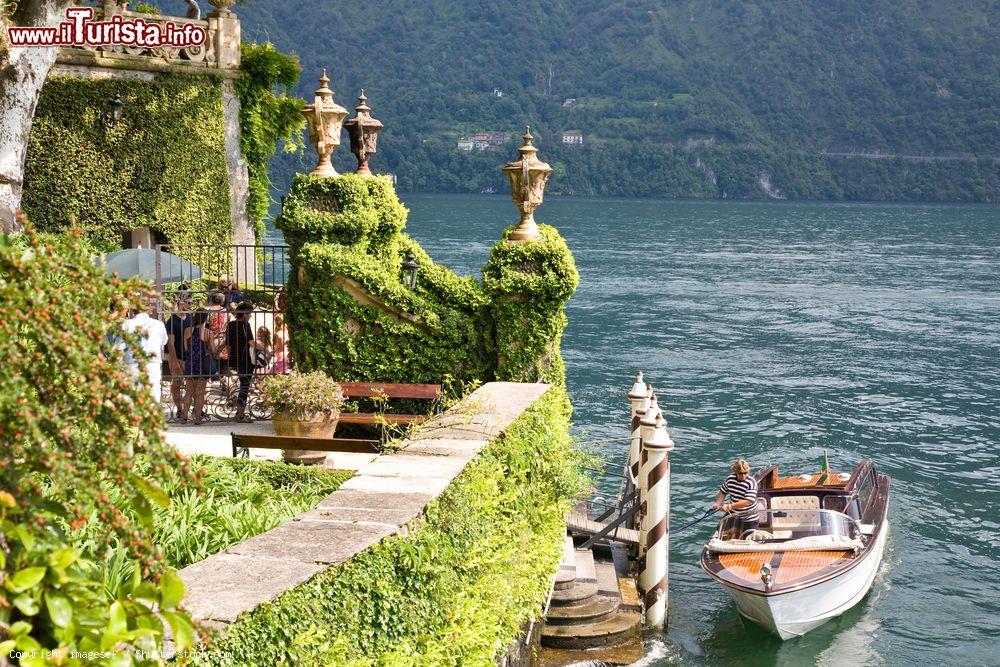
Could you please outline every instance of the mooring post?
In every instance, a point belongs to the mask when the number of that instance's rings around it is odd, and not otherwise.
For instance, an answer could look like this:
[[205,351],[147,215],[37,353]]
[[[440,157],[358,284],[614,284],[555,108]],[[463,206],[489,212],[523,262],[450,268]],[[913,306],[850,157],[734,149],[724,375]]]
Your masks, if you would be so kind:
[[647,394],[646,386],[643,380],[643,374],[640,369],[636,374],[636,380],[628,394],[631,407],[631,439],[628,460],[629,475],[638,485],[639,465],[639,421],[649,404]]
[[668,600],[667,590],[668,580],[670,465],[668,453],[675,447],[666,429],[666,421],[659,417],[653,432],[643,443],[648,463],[643,474],[647,488],[647,513],[643,519],[641,533],[646,535],[646,549],[639,581],[642,590],[644,615],[646,627],[661,629],[665,626]]
[[[645,385],[644,394],[638,405],[635,409],[635,413],[632,420],[632,426],[630,452],[631,456],[631,448],[635,447],[636,458],[634,467],[630,469],[634,478],[635,490],[637,495],[641,493],[640,484],[641,450],[641,420],[645,415],[651,403],[652,389],[652,385]],[[635,514],[631,520],[630,527],[638,529],[639,525],[639,515]],[[637,499],[637,505],[641,500]]]
[[646,548],[646,534],[642,529],[644,517],[647,511],[648,489],[648,474],[649,457],[644,443],[650,439],[655,431],[656,424],[662,413],[658,405],[657,397],[652,392],[652,386],[648,384],[648,390],[650,394],[650,404],[640,420],[640,462],[639,485],[639,524],[640,528],[639,537],[639,558],[640,573],[643,568],[643,559]]

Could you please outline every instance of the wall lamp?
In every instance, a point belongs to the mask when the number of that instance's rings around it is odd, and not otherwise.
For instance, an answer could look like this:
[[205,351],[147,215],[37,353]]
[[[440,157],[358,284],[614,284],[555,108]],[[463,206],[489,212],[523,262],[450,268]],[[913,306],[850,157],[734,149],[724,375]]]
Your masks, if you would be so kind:
[[122,117],[124,107],[124,103],[119,94],[117,92],[114,99],[108,101],[106,107],[100,114],[100,118],[102,125],[106,128],[119,122]]
[[415,256],[412,250],[408,252],[407,260],[402,267],[406,283],[409,289],[414,289],[416,284],[419,267],[415,260]]

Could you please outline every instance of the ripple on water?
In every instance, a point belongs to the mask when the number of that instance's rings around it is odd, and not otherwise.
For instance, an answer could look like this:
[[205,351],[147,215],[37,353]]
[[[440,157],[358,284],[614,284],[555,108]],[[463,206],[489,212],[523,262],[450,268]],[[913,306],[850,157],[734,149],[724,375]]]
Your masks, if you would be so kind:
[[[621,201],[550,198],[536,216],[564,232],[582,273],[582,283],[566,309],[570,321],[562,341],[577,432],[589,441],[627,436],[627,392],[634,370],[642,368],[663,398],[674,441],[671,521],[676,525],[696,519],[710,501],[732,458],[746,455],[754,466],[776,461],[787,471],[815,470],[826,450],[835,469],[849,469],[861,457],[871,457],[893,478],[890,534],[883,566],[868,597],[850,612],[797,640],[784,643],[742,622],[725,593],[698,569],[698,554],[711,529],[706,522],[671,540],[670,627],[667,636],[651,640],[644,664],[837,665],[996,664],[996,637],[1000,635],[1000,543],[996,510],[1000,505],[1000,253],[1000,209],[994,207]],[[514,217],[506,198],[417,197],[405,199],[412,212],[407,230],[435,257],[476,276],[491,242]],[[609,459],[624,461],[626,443],[595,444]]]

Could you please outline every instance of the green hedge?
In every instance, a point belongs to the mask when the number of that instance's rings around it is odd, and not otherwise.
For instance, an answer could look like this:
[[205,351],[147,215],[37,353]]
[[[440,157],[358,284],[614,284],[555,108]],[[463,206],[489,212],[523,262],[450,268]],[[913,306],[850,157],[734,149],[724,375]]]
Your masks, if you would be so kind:
[[201,654],[195,665],[301,664],[306,665],[492,665],[500,653],[517,639],[522,624],[539,616],[560,556],[564,528],[562,516],[584,484],[568,434],[570,405],[562,388],[553,387],[499,437],[482,451],[422,516],[410,523],[407,537],[393,536],[364,551],[344,565],[330,569],[242,617]]
[[[352,174],[333,179],[297,176],[277,223],[290,243],[294,278],[289,284],[291,339],[297,361],[303,369],[320,369],[338,380],[440,383],[453,395],[460,393],[463,382],[490,380],[494,374],[492,327],[485,309],[488,301],[479,284],[473,278],[462,278],[436,263],[403,230],[407,213],[386,177],[364,178]],[[394,312],[359,303],[333,281],[346,276]],[[402,266],[408,251],[413,251],[420,266],[417,288],[411,291],[402,280]]]
[[[291,246],[293,277],[289,287],[292,349],[300,366],[308,370],[319,369],[339,380],[440,383],[454,396],[469,383],[497,379],[564,383],[564,369],[557,345],[566,321],[563,306],[580,281],[571,253],[555,229],[543,225],[541,242],[509,246],[501,240],[493,249],[482,284],[470,277],[460,277],[432,260],[404,231],[407,212],[386,177],[366,178],[350,174],[335,178],[297,176],[276,223]],[[386,307],[360,303],[345,291],[342,279],[349,278]],[[404,284],[402,268],[408,253],[412,251],[420,268],[415,290]]]
[[[227,170],[220,80],[214,77],[163,74],[152,81],[125,79],[91,79],[51,76],[42,90],[33,122],[26,159],[22,206],[39,230],[61,230],[74,222],[103,248],[118,249],[121,233],[146,225],[174,244],[226,244],[231,242],[230,195]],[[125,103],[121,121],[105,128],[99,117],[116,93]]]

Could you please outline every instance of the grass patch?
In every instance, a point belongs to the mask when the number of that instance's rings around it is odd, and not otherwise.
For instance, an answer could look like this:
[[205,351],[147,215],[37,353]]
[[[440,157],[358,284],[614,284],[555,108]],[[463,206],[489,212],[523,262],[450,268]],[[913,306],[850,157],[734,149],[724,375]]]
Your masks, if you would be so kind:
[[193,468],[205,467],[204,492],[183,488],[170,489],[171,505],[156,511],[153,536],[169,564],[179,569],[272,528],[311,508],[352,476],[349,472],[291,465],[282,463],[198,456],[193,459]]

